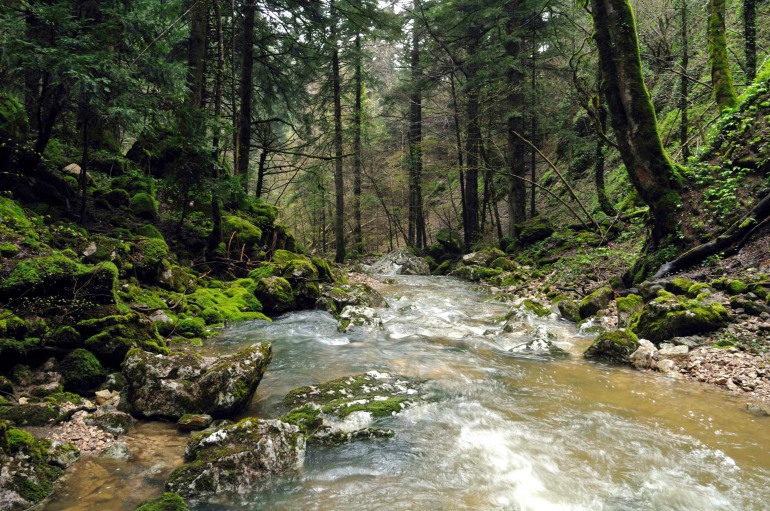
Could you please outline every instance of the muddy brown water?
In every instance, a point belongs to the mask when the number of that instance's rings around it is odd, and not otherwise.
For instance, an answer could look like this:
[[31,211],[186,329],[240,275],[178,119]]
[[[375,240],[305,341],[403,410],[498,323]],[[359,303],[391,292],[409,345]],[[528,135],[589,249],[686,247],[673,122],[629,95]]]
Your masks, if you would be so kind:
[[[384,291],[390,307],[380,311],[385,327],[374,332],[337,333],[334,319],[318,311],[288,314],[271,323],[247,322],[230,328],[210,346],[213,351],[228,352],[258,341],[271,340],[275,355],[247,414],[272,418],[284,412],[279,400],[292,388],[362,371],[374,370],[424,379],[427,400],[382,423],[396,431],[396,438],[325,448],[309,448],[303,469],[270,482],[248,497],[197,505],[196,509],[311,510],[514,510],[518,511],[639,510],[770,510],[770,419],[748,414],[743,400],[719,390],[654,374],[584,361],[581,354],[592,340],[561,319],[521,316],[511,333],[502,332],[501,318],[512,305],[498,302],[471,284],[449,278],[427,277],[395,277]],[[185,437],[166,424],[142,423],[126,440],[133,457],[128,462],[89,457],[78,460],[45,510],[133,510],[141,501],[160,494],[165,477],[181,460]],[[507,351],[532,338],[550,336],[572,356],[558,358]]]

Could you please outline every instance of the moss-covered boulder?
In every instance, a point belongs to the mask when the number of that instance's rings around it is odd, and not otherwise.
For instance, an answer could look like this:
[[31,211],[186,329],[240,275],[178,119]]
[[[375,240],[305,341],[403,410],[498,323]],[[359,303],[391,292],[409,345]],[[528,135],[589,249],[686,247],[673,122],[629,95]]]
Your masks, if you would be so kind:
[[197,278],[189,273],[183,266],[172,265],[162,270],[158,279],[158,284],[165,289],[179,293],[193,293],[197,287]]
[[284,397],[283,403],[293,409],[281,419],[296,424],[308,434],[310,442],[327,444],[364,438],[386,437],[393,436],[393,431],[377,428],[379,420],[397,414],[420,399],[419,394],[420,381],[402,376],[392,375],[375,371],[370,371],[366,373],[344,377],[321,384],[307,386],[294,389]]
[[133,418],[127,413],[116,411],[104,411],[100,410],[100,412],[85,419],[85,424],[94,426],[109,434],[117,437],[129,433],[133,425]]
[[594,342],[584,353],[585,358],[592,359],[621,364],[630,362],[630,357],[639,347],[639,341],[637,336],[632,332],[628,330],[616,330],[618,331],[606,332],[599,335]]
[[634,314],[630,320],[629,327],[636,335],[656,343],[675,337],[682,337],[715,331],[725,326],[729,320],[728,312],[721,304],[694,299],[663,295],[647,303],[642,310]]
[[164,268],[164,260],[169,254],[169,248],[167,244],[163,239],[153,238],[141,238],[134,243],[131,255],[132,262],[135,274],[140,281],[152,284],[158,283],[161,273]]
[[527,298],[521,302],[520,307],[525,310],[539,317],[549,317],[551,313],[551,309],[538,300],[530,298]]
[[623,297],[619,297],[616,299],[616,303],[618,315],[618,326],[622,328],[628,327],[632,316],[644,307],[644,303],[643,299],[640,295],[630,294]]
[[59,417],[60,411],[58,406],[48,403],[34,403],[36,404],[16,405],[12,406],[8,405],[4,406],[0,406],[0,420],[10,421],[19,426],[43,426],[47,425]]
[[579,312],[581,319],[584,319],[594,315],[601,310],[606,308],[614,298],[614,292],[610,286],[605,286],[596,290],[581,300],[579,307]]
[[232,215],[228,215],[223,218],[222,225],[222,230],[223,238],[226,242],[231,243],[231,251],[233,248],[231,241],[236,241],[236,251],[240,251],[240,246],[245,245],[247,249],[253,248],[259,242],[262,237],[262,230],[258,227],[247,220],[238,216]]
[[327,285],[322,285],[320,289],[321,295],[316,303],[316,307],[331,313],[337,316],[346,306],[379,307],[386,307],[387,303],[381,294],[371,287],[365,284],[342,284],[337,286]]
[[373,308],[354,306],[345,306],[341,312],[338,319],[338,332],[348,333],[354,330],[365,331],[370,331],[382,327],[382,320],[378,312]]
[[255,295],[257,284],[253,279],[246,278],[229,282],[219,287],[203,287],[199,285],[193,293],[186,296],[186,301],[188,305],[188,312],[203,317],[204,310],[217,311],[223,320],[229,322],[247,320],[269,319],[262,313],[263,305]]
[[552,235],[556,229],[550,219],[542,216],[536,216],[521,223],[516,226],[519,233],[518,240],[522,243],[532,243],[546,239]]
[[666,283],[665,284],[665,289],[670,292],[677,295],[686,295],[691,287],[696,283],[689,279],[677,277]]
[[140,416],[170,419],[176,420],[186,414],[206,414],[216,417],[229,417],[241,410],[249,403],[271,359],[271,345],[263,342],[232,355],[215,358],[203,357],[190,354],[176,353],[167,356],[151,354],[137,349],[131,350],[121,366],[127,383],[126,396],[133,413]]
[[172,472],[167,481],[166,489],[187,498],[200,499],[225,493],[245,495],[258,490],[258,485],[269,478],[301,467],[304,463],[306,439],[298,426],[275,420],[266,420],[247,418],[233,425],[193,435],[185,450],[185,464]]
[[99,360],[111,366],[118,366],[123,360],[128,351],[134,347],[139,347],[144,350],[156,353],[169,353],[168,347],[158,333],[156,323],[145,317],[135,313],[130,312],[126,314],[113,315],[81,321],[77,323],[76,327],[84,341],[84,347],[96,355]]
[[58,297],[68,299],[78,299],[88,302],[103,304],[114,304],[116,300],[116,290],[118,275],[118,269],[113,263],[106,262],[93,266],[81,264],[60,252],[55,252],[49,256],[26,259],[18,262],[7,277],[0,282],[0,301],[6,301],[23,296],[28,297]]
[[430,269],[426,261],[422,258],[415,255],[408,249],[404,248],[385,254],[379,258],[369,266],[364,266],[365,270],[370,273],[390,275],[430,275]]
[[557,307],[561,316],[568,321],[577,322],[581,320],[579,309],[579,303],[575,300],[569,299],[565,299],[558,302]]
[[155,221],[158,217],[158,205],[156,200],[149,194],[141,191],[133,196],[130,201],[130,210],[138,217],[147,220]]
[[189,511],[189,508],[182,497],[175,493],[171,492],[165,492],[160,498],[145,502],[138,507],[137,507],[135,511]]
[[62,361],[59,367],[59,370],[62,376],[62,383],[66,391],[82,394],[92,393],[103,383],[106,377],[106,373],[100,362],[92,353],[85,349],[79,348],[68,354]]
[[[13,511],[27,509],[42,501],[52,493],[55,483],[64,473],[62,462],[65,458],[74,459],[79,455],[78,450],[68,444],[53,444],[46,440],[37,440],[29,433],[11,426],[8,422],[0,420],[0,466],[2,470],[0,477],[0,510]],[[66,452],[71,456],[62,456]]]
[[262,303],[265,312],[269,314],[278,314],[292,310],[296,307],[294,293],[291,285],[284,277],[266,277],[259,280],[256,287],[255,294],[258,300]]

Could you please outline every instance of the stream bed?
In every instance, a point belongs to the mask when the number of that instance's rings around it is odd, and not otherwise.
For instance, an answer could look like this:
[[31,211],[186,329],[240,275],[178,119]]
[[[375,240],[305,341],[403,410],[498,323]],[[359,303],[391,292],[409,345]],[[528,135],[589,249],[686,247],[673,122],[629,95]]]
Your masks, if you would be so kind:
[[[273,321],[236,324],[208,346],[223,354],[263,340],[273,342],[273,360],[246,414],[265,418],[283,415],[282,397],[293,388],[371,370],[423,379],[430,398],[384,421],[397,434],[393,439],[357,442],[335,447],[309,447],[303,469],[271,483],[248,500],[197,507],[201,510],[242,509],[265,510],[514,510],[518,511],[741,510],[770,510],[770,418],[750,415],[740,399],[719,390],[650,373],[585,361],[581,355],[592,339],[579,334],[573,325],[556,317],[538,318],[522,314],[510,333],[503,332],[501,319],[512,305],[496,301],[472,284],[445,277],[390,277],[383,293],[390,307],[379,310],[384,327],[373,332],[337,333],[336,322],[327,312],[309,311],[288,314]],[[132,510],[143,500],[160,494],[166,474],[180,463],[185,438],[170,425],[143,423],[126,439],[133,458],[125,462],[92,457],[79,460],[44,510]],[[508,351],[533,338],[548,335],[572,356],[564,358]]]

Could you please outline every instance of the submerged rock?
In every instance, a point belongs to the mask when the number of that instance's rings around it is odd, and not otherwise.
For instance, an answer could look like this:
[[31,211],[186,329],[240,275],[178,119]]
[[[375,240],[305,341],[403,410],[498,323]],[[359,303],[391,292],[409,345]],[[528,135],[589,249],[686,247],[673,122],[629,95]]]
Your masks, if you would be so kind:
[[392,430],[372,427],[376,419],[396,415],[419,399],[417,388],[422,382],[400,376],[393,376],[375,371],[344,377],[321,384],[303,387],[293,390],[284,397],[284,404],[295,407],[282,420],[293,423],[300,427],[308,434],[310,442],[329,444],[356,440],[389,437],[395,435]]
[[347,284],[335,286],[327,285],[322,285],[320,290],[321,296],[316,302],[316,308],[324,310],[336,315],[340,313],[346,306],[372,307],[376,308],[383,307],[387,307],[387,303],[382,295],[370,286],[361,282],[360,284]]
[[298,426],[277,420],[266,420],[247,418],[236,424],[196,434],[189,441],[185,450],[185,464],[172,472],[166,484],[167,489],[187,498],[199,498],[221,493],[248,494],[258,489],[257,485],[271,476],[301,467],[305,458],[306,438]]
[[401,249],[384,255],[371,265],[365,267],[366,272],[389,275],[430,275],[430,271],[428,263],[422,258],[414,255],[407,249]]
[[354,329],[365,330],[373,330],[382,327],[383,323],[379,314],[375,309],[367,307],[351,306],[346,306],[340,314],[338,321],[338,331],[346,333]]
[[638,338],[634,333],[627,330],[620,330],[612,332],[605,332],[599,335],[592,345],[584,353],[585,358],[600,360],[613,363],[629,363],[631,355],[639,348],[640,344]]
[[254,393],[271,359],[271,345],[263,342],[232,355],[214,358],[178,353],[166,356],[153,354],[136,349],[129,352],[122,366],[127,383],[126,396],[132,412],[140,416],[177,419],[188,413],[208,414],[214,417],[229,417],[247,405]]

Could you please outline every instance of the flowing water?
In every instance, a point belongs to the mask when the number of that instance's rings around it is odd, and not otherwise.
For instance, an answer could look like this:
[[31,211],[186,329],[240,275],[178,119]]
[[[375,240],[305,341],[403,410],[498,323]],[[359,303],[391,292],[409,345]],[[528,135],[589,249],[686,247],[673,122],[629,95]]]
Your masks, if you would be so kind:
[[[502,333],[501,318],[512,305],[494,301],[468,283],[438,277],[395,277],[384,291],[391,307],[379,310],[385,326],[374,333],[339,334],[332,316],[318,311],[289,314],[274,321],[244,323],[226,331],[212,348],[225,353],[264,339],[273,342],[274,356],[248,414],[268,418],[284,414],[279,401],[292,388],[373,369],[427,380],[426,391],[430,398],[385,421],[397,433],[394,439],[358,442],[336,447],[309,448],[303,469],[269,485],[245,503],[239,502],[223,509],[286,510],[518,510],[522,511],[611,510],[770,510],[770,418],[750,416],[740,400],[721,391],[656,375],[584,361],[581,354],[592,340],[577,333],[573,325],[553,317],[542,319],[522,316],[512,333]],[[179,460],[183,437],[161,427],[134,433],[134,442],[166,451],[165,464],[161,469],[153,456],[128,462],[81,460],[59,494],[46,509],[131,509],[146,496],[138,494],[139,488],[160,490],[160,479]],[[527,355],[508,351],[545,332],[555,335],[556,344],[572,354],[569,358]],[[99,483],[116,491],[96,491]]]

